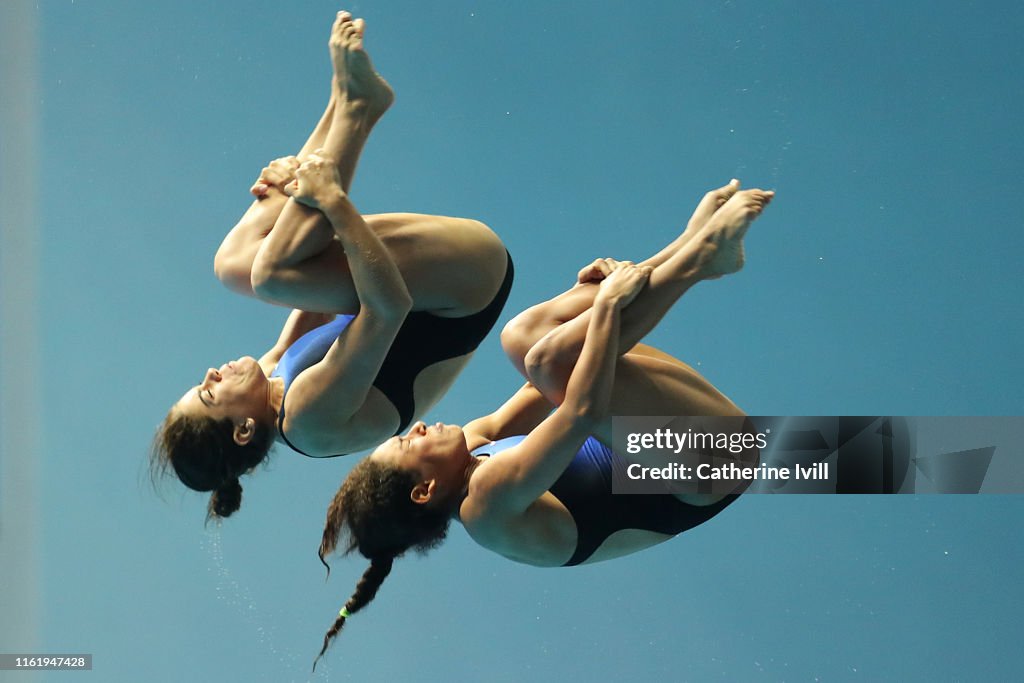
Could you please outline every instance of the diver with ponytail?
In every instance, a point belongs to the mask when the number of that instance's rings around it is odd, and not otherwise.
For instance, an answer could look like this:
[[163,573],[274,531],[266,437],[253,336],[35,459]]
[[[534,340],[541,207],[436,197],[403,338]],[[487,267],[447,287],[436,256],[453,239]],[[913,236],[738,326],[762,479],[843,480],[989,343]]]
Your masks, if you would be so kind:
[[[403,213],[360,215],[348,194],[360,153],[372,129],[392,104],[395,93],[375,69],[364,47],[365,21],[339,11],[328,43],[334,73],[328,107],[298,155],[270,162],[250,190],[256,199],[224,240],[214,259],[214,272],[233,291],[292,309],[275,345],[258,359],[248,355],[209,369],[168,411],[154,440],[151,458],[153,473],[173,471],[188,488],[214,492],[208,510],[212,517],[224,517],[238,510],[242,494],[238,478],[263,462],[275,441],[306,457],[333,457],[367,449],[400,432],[441,399],[496,322],[511,288],[515,269],[501,239],[487,226],[473,219]],[[216,334],[225,319],[200,333]]]

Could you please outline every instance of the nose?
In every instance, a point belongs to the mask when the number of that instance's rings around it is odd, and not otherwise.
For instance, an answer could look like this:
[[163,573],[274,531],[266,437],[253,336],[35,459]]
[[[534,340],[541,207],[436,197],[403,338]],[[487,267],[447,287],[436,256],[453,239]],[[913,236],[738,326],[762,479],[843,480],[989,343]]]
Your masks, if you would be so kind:
[[209,368],[207,372],[204,377],[204,383],[207,383],[211,381],[220,381],[221,377],[220,371],[215,368]]
[[426,433],[426,426],[425,422],[421,421],[417,421],[412,427],[409,434],[417,434],[422,435]]

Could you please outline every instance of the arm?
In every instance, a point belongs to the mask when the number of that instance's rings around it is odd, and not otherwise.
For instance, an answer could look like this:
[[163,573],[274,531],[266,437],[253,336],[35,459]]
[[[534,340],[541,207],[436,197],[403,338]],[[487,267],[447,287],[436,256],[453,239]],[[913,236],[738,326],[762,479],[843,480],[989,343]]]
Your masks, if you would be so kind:
[[282,356],[292,344],[305,334],[314,329],[330,322],[336,317],[332,314],[312,313],[296,309],[291,312],[284,325],[274,346],[259,359],[259,364],[267,374],[273,371]]
[[466,434],[480,437],[486,441],[493,441],[511,436],[529,433],[535,428],[550,414],[554,407],[532,384],[527,383],[493,413],[467,423],[463,429]]
[[341,189],[336,167],[327,160],[312,156],[298,171],[294,196],[296,200],[320,210],[328,218],[345,250],[360,305],[359,312],[320,362],[304,371],[294,382],[289,392],[290,410],[285,420],[308,435],[303,443],[319,450],[338,452],[356,435],[343,433],[347,424],[364,404],[373,382],[413,302],[400,273],[383,244],[358,213]]
[[376,234],[369,227],[345,194],[340,191],[318,206],[331,223],[340,242],[345,250],[360,303],[361,311],[368,308],[378,315],[399,316],[402,320],[412,307],[413,302],[401,274],[390,253]]
[[488,464],[486,475],[482,469],[480,485],[472,494],[480,504],[486,506],[488,519],[499,524],[507,523],[508,518],[522,515],[553,484],[569,464],[582,444],[591,433],[595,424],[606,415],[611,398],[617,357],[621,311],[644,286],[650,270],[631,266],[617,271],[604,281],[596,298],[580,357],[569,379],[565,399],[555,412],[537,426],[519,445]]

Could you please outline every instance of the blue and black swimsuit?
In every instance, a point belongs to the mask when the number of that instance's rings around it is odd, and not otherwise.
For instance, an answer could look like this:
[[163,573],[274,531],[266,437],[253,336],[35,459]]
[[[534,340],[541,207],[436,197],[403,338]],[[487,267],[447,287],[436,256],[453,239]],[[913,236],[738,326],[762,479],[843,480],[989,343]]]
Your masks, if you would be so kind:
[[[591,437],[586,440],[564,472],[548,491],[563,504],[574,520],[577,530],[577,541],[574,553],[564,566],[574,566],[586,561],[612,533],[625,529],[639,529],[670,535],[680,534],[712,518],[737,499],[739,494],[730,494],[718,502],[705,506],[695,506],[683,502],[671,494],[615,494],[612,490],[614,452],[599,441]],[[519,444],[526,436],[512,436],[473,450],[474,455],[498,456],[501,452]]]
[[[406,430],[416,413],[413,389],[415,380],[421,371],[434,363],[468,354],[476,349],[497,321],[510,292],[514,276],[512,257],[508,255],[504,279],[492,301],[482,311],[460,318],[444,318],[425,312],[412,312],[407,316],[390,349],[373,384],[394,406],[401,419],[396,435]],[[279,415],[278,430],[282,439],[295,451],[307,455],[288,440],[283,429],[287,392],[292,382],[301,372],[322,360],[332,345],[352,321],[354,315],[339,315],[334,321],[312,330],[295,341],[282,356],[270,377],[283,377],[285,391]]]

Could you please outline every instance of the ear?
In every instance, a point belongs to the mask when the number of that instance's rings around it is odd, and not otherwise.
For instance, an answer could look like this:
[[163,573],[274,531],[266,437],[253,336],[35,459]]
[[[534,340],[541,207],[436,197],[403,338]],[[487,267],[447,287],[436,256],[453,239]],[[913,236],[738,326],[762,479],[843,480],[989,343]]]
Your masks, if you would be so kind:
[[240,446],[244,446],[248,444],[255,435],[256,425],[254,418],[247,418],[242,422],[236,423],[234,431],[234,441]]
[[435,493],[436,485],[436,480],[432,479],[431,480],[422,482],[416,485],[412,490],[410,497],[413,502],[419,504],[425,504],[429,502]]

